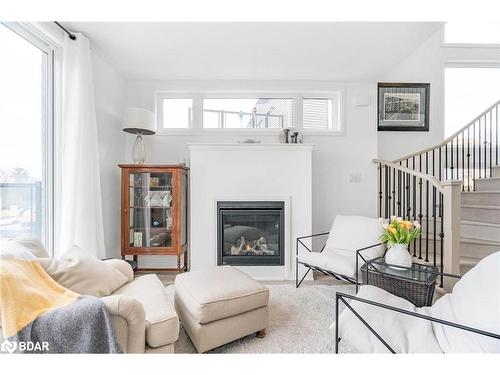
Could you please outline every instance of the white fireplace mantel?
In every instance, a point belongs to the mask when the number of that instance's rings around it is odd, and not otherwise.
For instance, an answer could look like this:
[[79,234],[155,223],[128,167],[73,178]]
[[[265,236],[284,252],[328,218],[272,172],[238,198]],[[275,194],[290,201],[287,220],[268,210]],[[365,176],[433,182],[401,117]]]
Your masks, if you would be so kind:
[[189,143],[187,146],[190,151],[265,151],[312,151],[314,148],[314,144],[307,144],[301,143],[297,144],[275,143]]
[[245,266],[239,268],[253,277],[263,280],[277,280],[294,279],[295,237],[310,234],[312,226],[312,155],[314,144],[239,144],[219,143],[217,144],[189,144],[190,174],[190,249],[191,269],[196,270],[216,266],[217,240],[216,231],[217,201],[226,200],[279,200],[285,202],[285,266]]

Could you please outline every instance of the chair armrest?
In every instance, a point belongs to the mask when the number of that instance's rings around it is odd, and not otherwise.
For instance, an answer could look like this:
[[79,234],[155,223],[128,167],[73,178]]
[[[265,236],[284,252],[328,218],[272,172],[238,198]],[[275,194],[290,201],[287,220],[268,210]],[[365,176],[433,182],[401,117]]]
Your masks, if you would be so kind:
[[130,282],[134,280],[134,272],[130,264],[124,260],[120,259],[109,258],[107,259],[103,259],[104,262],[110,265],[119,271],[127,278],[127,282]]
[[[314,234],[298,237],[296,239],[296,256],[298,256],[299,244],[301,244],[307,251],[312,252],[312,250],[307,247],[302,241],[302,239],[311,238],[320,236],[329,235],[329,232],[324,232],[320,233]],[[325,246],[326,245],[324,245],[320,252],[321,252],[324,250]]]
[[124,320],[126,324],[126,332],[123,332],[123,326],[114,326],[115,332],[123,351],[129,353],[144,353],[145,349],[145,312],[142,303],[132,297],[124,295],[111,295],[101,298],[113,320],[114,320],[118,317]]
[[342,301],[346,306],[376,337],[391,353],[395,354],[396,352],[390,346],[354,309],[346,300],[347,299],[354,300],[361,303],[366,303],[378,308],[385,309],[417,318],[427,320],[432,322],[449,326],[459,329],[485,336],[500,340],[500,334],[489,332],[442,319],[432,317],[385,304],[351,295],[341,292],[336,292],[336,311],[335,315],[336,343],[336,353],[338,353],[338,343],[339,339],[338,335],[339,301]]
[[378,246],[382,245],[382,243],[378,243],[373,245],[356,250],[356,270],[355,268],[356,276],[356,292],[358,292],[359,286],[359,274],[358,276],[359,270],[359,264],[358,259],[360,258],[366,263],[367,260],[365,259],[361,253],[362,252],[375,247]]

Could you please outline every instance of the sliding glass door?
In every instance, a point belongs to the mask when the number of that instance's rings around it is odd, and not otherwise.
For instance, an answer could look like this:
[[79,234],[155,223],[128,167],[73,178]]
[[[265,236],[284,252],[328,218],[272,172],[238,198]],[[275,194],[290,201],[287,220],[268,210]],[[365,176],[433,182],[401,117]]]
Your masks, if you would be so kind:
[[52,78],[53,52],[46,44],[17,25],[0,25],[0,42],[2,52],[0,62],[0,233],[1,239],[7,239],[22,235],[30,235],[38,237],[50,249],[52,244],[52,208],[53,124],[53,91]]

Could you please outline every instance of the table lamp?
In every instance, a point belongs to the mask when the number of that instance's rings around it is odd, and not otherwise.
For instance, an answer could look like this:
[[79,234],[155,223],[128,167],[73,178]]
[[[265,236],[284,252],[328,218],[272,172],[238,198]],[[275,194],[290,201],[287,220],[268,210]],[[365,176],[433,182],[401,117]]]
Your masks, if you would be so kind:
[[142,137],[144,135],[155,135],[154,126],[154,113],[145,109],[137,108],[126,108],[123,123],[123,131],[137,135],[132,151],[132,161],[137,164],[142,164],[145,162],[146,154],[145,146]]

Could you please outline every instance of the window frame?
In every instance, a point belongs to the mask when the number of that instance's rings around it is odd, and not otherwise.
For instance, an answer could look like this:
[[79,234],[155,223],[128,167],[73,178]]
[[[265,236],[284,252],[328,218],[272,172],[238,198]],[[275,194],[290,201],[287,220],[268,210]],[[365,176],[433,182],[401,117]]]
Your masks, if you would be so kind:
[[466,42],[462,43],[458,42],[446,42],[446,22],[444,22],[441,28],[441,48],[459,48],[482,49],[500,49],[500,43],[474,43]]
[[[223,90],[197,91],[181,91],[177,90],[169,91],[164,90],[155,92],[156,128],[156,135],[209,135],[213,136],[228,135],[253,136],[272,135],[277,135],[282,131],[279,129],[252,129],[244,128],[240,129],[218,128],[203,128],[203,99],[234,99],[257,98],[266,98],[289,99],[293,100],[294,109],[292,126],[306,135],[327,135],[334,136],[345,135],[344,117],[345,111],[345,88],[337,88],[332,90],[322,91],[294,91],[288,90],[266,91]],[[303,128],[303,98],[308,98],[329,99],[338,100],[338,129],[333,128],[328,130],[308,129]],[[169,99],[176,98],[182,99],[189,98],[193,99],[193,115],[191,128],[185,129],[163,128],[163,99]]]
[[43,236],[41,240],[49,254],[54,257],[55,217],[55,201],[54,197],[55,179],[55,124],[56,113],[55,109],[56,101],[55,95],[56,79],[55,71],[56,61],[56,50],[55,46],[42,39],[28,28],[17,22],[0,22],[4,26],[46,54],[45,85],[45,100],[44,119],[45,127],[42,141],[45,145],[42,149],[44,162],[42,166],[43,170],[43,179],[42,184],[43,188],[42,201],[42,205],[44,209],[42,222],[45,226],[42,230]]
[[[343,120],[342,116],[344,112],[342,105],[342,99],[343,95],[338,91],[333,92],[325,93],[307,93],[301,96],[301,101],[302,111],[301,124],[301,128],[302,132],[307,132],[311,134],[320,134],[333,132],[343,134]],[[333,108],[332,121],[336,121],[338,128],[324,129],[319,129],[303,128],[303,107],[304,99],[328,99],[332,100],[334,104],[337,103]]]

